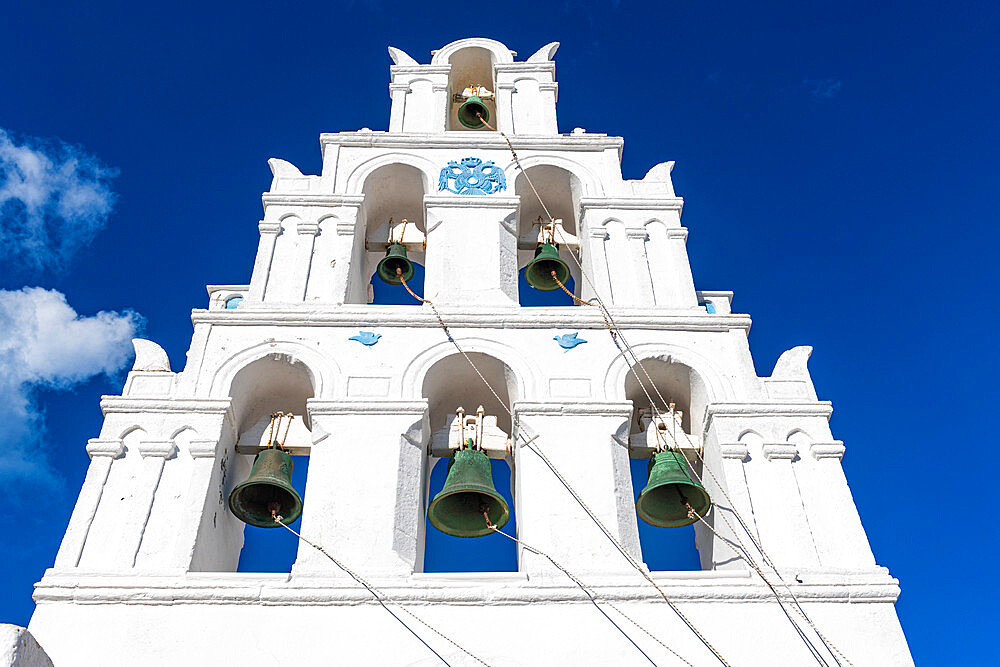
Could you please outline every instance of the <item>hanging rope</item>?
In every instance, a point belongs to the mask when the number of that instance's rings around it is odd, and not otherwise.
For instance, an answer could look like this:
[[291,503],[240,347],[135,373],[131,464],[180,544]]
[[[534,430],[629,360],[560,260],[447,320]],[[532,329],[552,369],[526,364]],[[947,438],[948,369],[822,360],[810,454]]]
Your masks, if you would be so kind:
[[632,566],[660,593],[661,597],[723,665],[730,667],[730,665],[657,584],[648,573],[625,548],[590,508],[543,452],[531,443],[535,438],[528,440],[520,427],[520,420],[511,410],[465,351],[455,339],[432,301],[418,297],[410,290],[401,274],[401,270],[397,268],[397,275],[410,293],[416,298],[430,306],[447,338],[467,361],[497,401],[510,416],[518,437],[525,440],[522,446],[526,446],[541,458],[583,509]]
[[695,666],[672,649],[612,603],[602,598],[550,555],[504,532],[490,521],[488,514],[485,510],[483,513],[488,527],[495,532],[515,542],[523,548],[546,558],[558,569],[562,572],[581,589],[598,609],[651,663],[656,664],[604,611],[598,604],[599,600],[617,612],[623,617],[677,658],[690,667]]
[[[363,578],[326,551],[323,547],[314,543],[307,539],[283,522],[282,517],[272,510],[272,516],[277,523],[301,540],[318,551],[370,592],[377,602],[443,663],[450,666],[446,659],[442,656],[387,606],[386,601],[391,602],[390,598],[370,584]],[[416,621],[480,664],[489,667],[488,664],[402,606],[398,608]]]
[[[838,650],[826,641],[824,637],[805,613],[790,586],[785,582],[783,577],[758,541],[754,537],[723,486],[702,456],[699,448],[693,447],[703,467],[709,473],[730,504],[730,509],[737,518],[746,533],[795,602],[797,612],[816,633],[833,656],[840,655],[850,665],[850,661]],[[599,307],[613,341],[616,346],[626,359],[631,355],[633,368],[638,367],[660,399],[661,404],[667,405],[648,372],[625,338],[609,310],[600,298],[596,296],[591,300],[595,302],[580,300],[568,290],[553,273],[553,277],[562,289],[579,303]],[[552,225],[553,237],[558,228],[554,223],[554,219],[545,204],[520,161],[518,156],[509,138],[505,133],[500,132],[506,142],[514,160]],[[591,291],[596,295],[597,290],[589,275],[576,255],[571,252],[570,254]],[[656,417],[662,419],[656,404],[638,374],[634,374]],[[657,428],[656,436],[659,444],[663,448],[662,436]],[[480,120],[493,130],[498,131],[479,115]],[[738,534],[723,516],[735,536],[739,540]],[[624,345],[625,349],[619,344],[619,337]],[[700,481],[700,476],[691,468]],[[781,604],[780,596],[775,596]]]

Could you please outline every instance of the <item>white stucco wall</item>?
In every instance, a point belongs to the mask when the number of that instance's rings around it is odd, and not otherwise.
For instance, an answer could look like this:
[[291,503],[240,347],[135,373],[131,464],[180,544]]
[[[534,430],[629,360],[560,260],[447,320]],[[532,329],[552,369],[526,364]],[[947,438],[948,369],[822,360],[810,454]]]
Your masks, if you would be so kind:
[[[649,455],[645,434],[630,434],[641,394],[626,392],[630,368],[597,307],[519,307],[516,273],[531,255],[517,244],[536,205],[514,191],[519,170],[503,138],[493,133],[445,131],[451,57],[469,46],[491,53],[499,125],[512,133],[524,169],[538,167],[541,191],[570,187],[561,197],[566,226],[579,240],[578,255],[561,248],[575,270],[578,296],[604,300],[633,353],[659,369],[683,405],[691,441],[702,447],[697,466],[717,507],[696,533],[703,571],[652,573],[654,580],[720,653],[737,665],[807,664],[809,652],[765,582],[735,555],[728,541],[742,542],[755,562],[764,563],[756,541],[779,571],[766,576],[787,596],[786,583],[817,626],[856,665],[912,665],[894,609],[899,584],[874,559],[839,463],[846,447],[829,431],[830,402],[818,400],[806,367],[808,347],[787,351],[768,378],[756,375],[748,345],[749,316],[732,313],[730,292],[696,292],[668,162],[655,167],[640,181],[626,181],[620,171],[622,139],[583,132],[556,134],[553,44],[519,64],[504,46],[486,39],[445,46],[427,66],[394,49],[391,131],[324,134],[322,174],[304,175],[285,161],[271,160],[274,177],[258,227],[261,237],[249,284],[209,286],[209,308],[193,311],[194,334],[183,370],[172,372],[153,343],[142,343],[122,395],[103,397],[104,426],[87,445],[92,461],[59,553],[36,589],[31,629],[57,665],[160,664],[180,660],[247,664],[435,664],[436,659],[333,563],[303,543],[290,574],[236,573],[244,527],[225,506],[229,491],[246,477],[257,432],[245,436],[266,412],[294,404],[310,426],[298,452],[312,456],[301,530],[394,599],[493,665],[574,664],[643,664],[648,661],[547,558],[519,546],[517,573],[426,574],[422,570],[432,423],[442,423],[441,396],[461,396],[467,410],[495,401],[476,380],[457,389],[432,368],[459,353],[429,306],[368,305],[368,282],[384,247],[385,214],[398,210],[419,219],[419,234],[405,238],[409,252],[426,266],[425,295],[434,301],[456,344],[489,362],[509,401],[495,416],[509,426],[518,537],[552,556],[606,602],[615,605],[696,666],[716,660],[628,560],[641,558],[628,459]],[[458,195],[437,190],[440,169],[467,156],[493,162],[504,170],[508,189],[487,196]],[[603,607],[659,665],[677,660],[608,606]],[[398,189],[366,186],[369,176],[394,165],[421,177]],[[455,650],[418,626],[417,630],[456,664]],[[566,351],[553,338],[573,332],[586,342]],[[364,330],[380,336],[372,347],[351,339]],[[803,625],[806,639],[825,652],[817,636]]]

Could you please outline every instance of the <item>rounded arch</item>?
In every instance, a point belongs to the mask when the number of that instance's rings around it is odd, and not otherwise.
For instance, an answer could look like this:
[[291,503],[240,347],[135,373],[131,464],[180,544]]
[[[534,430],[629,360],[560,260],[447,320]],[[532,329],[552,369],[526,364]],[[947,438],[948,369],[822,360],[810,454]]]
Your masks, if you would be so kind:
[[403,152],[393,152],[376,156],[359,164],[351,171],[346,180],[345,195],[362,195],[365,183],[369,176],[379,168],[397,164],[413,167],[422,172],[424,192],[433,192],[432,186],[436,181],[440,172],[441,166],[422,156]]
[[[495,341],[476,337],[456,337],[455,339],[465,351],[478,353],[497,359],[511,370],[513,377],[511,401],[530,399],[538,396],[541,385],[541,376],[538,368],[524,357],[512,347]],[[439,361],[454,354],[460,354],[450,342],[443,341],[426,349],[414,357],[404,370],[402,381],[404,400],[419,400],[422,396],[423,384],[429,370]]]
[[795,428],[788,432],[785,438],[786,442],[799,446],[806,446],[812,443],[813,439],[807,431],[801,428]]
[[199,434],[197,430],[193,427],[189,425],[185,425],[175,429],[170,436],[170,440],[174,440],[180,435],[186,432],[190,432],[190,437],[196,438]]
[[134,424],[127,427],[120,432],[119,439],[123,440],[135,432],[142,432],[139,434],[146,434],[147,432],[144,428],[138,425]]
[[212,377],[208,394],[210,398],[228,398],[234,380],[239,372],[249,364],[272,355],[284,355],[304,365],[310,379],[316,398],[328,399],[333,397],[336,387],[335,383],[341,372],[339,367],[333,359],[301,343],[293,341],[266,341],[234,353],[219,365]]
[[[636,356],[644,364],[648,359],[663,364],[675,364],[687,368],[691,374],[691,385],[689,389],[693,394],[696,390],[701,395],[687,397],[693,404],[703,409],[712,403],[731,400],[736,397],[731,382],[710,360],[702,355],[684,347],[660,343],[641,343],[630,346]],[[628,362],[623,355],[618,355],[610,364],[605,375],[605,398],[610,401],[622,401],[627,399],[626,385],[634,364]],[[695,424],[699,424],[703,414],[691,415],[690,408],[684,418],[692,425],[692,433],[697,433],[701,428],[693,428]],[[638,377],[648,385],[645,377],[640,369]],[[659,398],[654,394],[653,399]]]
[[431,65],[440,65],[449,64],[453,55],[459,51],[468,48],[481,48],[490,52],[493,63],[512,63],[514,54],[508,47],[498,41],[486,38],[467,38],[454,41],[434,52],[431,61]]
[[508,183],[515,184],[518,176],[524,171],[540,166],[548,166],[557,168],[568,172],[578,180],[581,186],[580,197],[604,197],[604,191],[600,181],[590,168],[578,162],[559,155],[549,154],[537,154],[520,158],[520,164],[512,159],[504,168],[505,175]]

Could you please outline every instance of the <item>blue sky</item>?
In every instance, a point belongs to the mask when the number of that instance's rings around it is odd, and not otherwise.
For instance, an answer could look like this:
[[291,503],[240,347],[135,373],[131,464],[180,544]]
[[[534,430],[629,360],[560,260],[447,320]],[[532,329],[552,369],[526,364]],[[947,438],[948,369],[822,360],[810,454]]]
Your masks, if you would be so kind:
[[[256,247],[261,193],[271,182],[266,159],[279,156],[314,174],[320,169],[319,132],[387,127],[389,44],[425,62],[430,50],[467,35],[497,38],[524,56],[556,39],[560,130],[578,127],[625,137],[623,172],[638,179],[654,164],[673,159],[697,287],[735,290],[734,309],[754,316],[751,344],[758,373],[767,376],[781,351],[801,343],[816,347],[810,366],[820,398],[834,400],[833,432],[849,447],[843,463],[878,561],[902,581],[898,610],[918,664],[961,664],[987,656],[998,574],[986,556],[998,546],[990,510],[996,489],[990,456],[996,412],[996,251],[1000,9],[992,3],[621,3],[424,4],[379,2],[205,3],[181,9],[173,3],[6,3],[0,29],[0,157],[8,174],[0,196],[0,389],[8,441],[0,486],[18,518],[3,531],[0,621],[26,624],[31,612],[30,587],[52,561],[87,466],[84,444],[100,430],[99,394],[119,392],[132,330],[160,343],[180,370],[191,333],[189,310],[206,304],[205,283],[246,283]],[[19,194],[10,188],[9,167],[28,153],[50,159],[34,166],[40,183],[61,183],[58,196],[23,183]],[[87,334],[104,342],[78,355],[59,341]],[[11,352],[11,340],[30,340],[32,355]],[[16,196],[41,196],[33,209]]]

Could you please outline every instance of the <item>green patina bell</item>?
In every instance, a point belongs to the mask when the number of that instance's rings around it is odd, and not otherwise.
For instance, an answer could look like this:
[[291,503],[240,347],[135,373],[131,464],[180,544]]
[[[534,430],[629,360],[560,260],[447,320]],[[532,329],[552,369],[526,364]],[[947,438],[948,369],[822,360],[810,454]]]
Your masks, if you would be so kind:
[[558,250],[555,245],[548,243],[539,243],[536,249],[534,257],[525,268],[525,279],[531,287],[543,291],[550,291],[559,289],[559,285],[552,277],[552,271],[556,271],[556,277],[565,286],[570,277],[570,270],[566,263],[559,257]]
[[710,509],[712,505],[711,499],[701,484],[691,478],[686,460],[680,452],[664,451],[656,454],[650,459],[648,467],[648,482],[636,501],[636,507],[639,517],[648,524],[660,527],[681,527],[694,523],[698,518],[689,518],[687,508],[684,503],[685,499],[699,516],[704,516]]
[[376,273],[383,282],[393,285],[400,285],[402,281],[397,273],[397,268],[401,270],[401,279],[409,282],[414,274],[414,266],[407,256],[406,248],[400,243],[391,243],[388,248],[385,257],[378,263]]
[[463,449],[456,452],[449,462],[447,477],[441,491],[434,497],[428,509],[428,517],[433,526],[448,535],[467,538],[483,536],[493,532],[486,524],[483,513],[485,509],[492,523],[500,529],[509,521],[510,511],[504,498],[497,492],[493,483],[490,461],[484,452],[473,449]]
[[[472,129],[477,129],[481,128],[485,125],[484,121],[489,121],[490,117],[489,111],[482,99],[477,96],[472,96],[467,99],[459,108],[457,113],[459,121],[466,127]],[[481,114],[482,119],[478,118]]]
[[276,509],[284,524],[291,524],[301,516],[303,504],[301,497],[291,484],[292,460],[289,454],[279,449],[270,448],[258,452],[247,480],[235,487],[229,497],[229,506],[233,514],[242,521],[251,525],[264,528],[280,527],[272,518],[272,508]]

